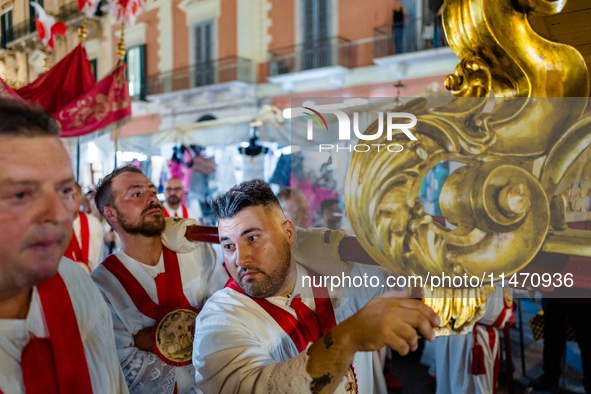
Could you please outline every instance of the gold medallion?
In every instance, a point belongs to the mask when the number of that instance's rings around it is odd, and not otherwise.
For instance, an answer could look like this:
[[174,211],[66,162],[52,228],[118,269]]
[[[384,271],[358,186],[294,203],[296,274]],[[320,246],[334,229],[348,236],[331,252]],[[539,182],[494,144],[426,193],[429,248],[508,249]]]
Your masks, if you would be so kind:
[[195,328],[195,322],[197,315],[195,311],[187,309],[177,309],[165,315],[157,324],[154,335],[155,348],[157,348],[159,357],[168,364],[178,366],[183,365],[187,365],[191,363]]

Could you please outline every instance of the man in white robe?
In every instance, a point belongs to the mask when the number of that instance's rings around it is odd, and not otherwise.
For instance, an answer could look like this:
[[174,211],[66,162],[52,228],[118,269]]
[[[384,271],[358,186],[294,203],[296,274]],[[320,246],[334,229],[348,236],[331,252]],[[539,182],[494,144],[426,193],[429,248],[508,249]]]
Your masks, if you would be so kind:
[[68,155],[57,135],[60,128],[55,120],[41,111],[32,110],[22,103],[0,98],[0,223],[3,227],[0,236],[0,393],[9,394],[54,393],[69,394],[91,393],[98,394],[127,393],[127,388],[116,356],[111,316],[100,294],[85,271],[69,259],[62,257],[72,234],[74,177]]
[[[76,182],[73,196],[75,209],[73,226],[75,238],[81,250],[84,245],[88,245],[88,251],[84,250],[83,253],[88,259],[88,263],[77,261],[82,267],[89,271],[94,270],[100,262],[101,253],[103,245],[104,234],[101,222],[93,215],[85,214],[79,210],[82,198],[82,191],[80,185]],[[82,223],[82,216],[85,216],[87,224]],[[88,226],[88,232],[84,231],[83,230],[82,226]],[[86,241],[82,239],[83,233],[87,237]]]
[[[113,255],[146,292],[152,302],[160,305],[163,301],[158,297],[175,290],[169,283],[161,287],[158,277],[166,274],[165,265],[164,245],[161,236],[165,223],[162,207],[156,196],[156,189],[152,182],[135,167],[123,167],[106,176],[96,190],[95,199],[98,208],[121,238],[122,248]],[[152,331],[158,316],[148,316],[139,309],[134,298],[138,292],[125,288],[121,281],[106,265],[106,260],[91,275],[101,292],[111,311],[118,357],[131,393],[149,394],[196,393],[193,365],[175,366],[164,361],[155,354],[152,338]],[[175,248],[183,293],[192,308],[200,310],[207,299],[226,282],[227,276],[221,265],[217,263],[215,253],[209,244],[196,243],[186,252]],[[187,225],[198,224],[193,220],[185,220],[170,218],[171,224],[182,223],[182,229],[177,231],[183,237]]]
[[[333,289],[313,289],[304,277],[310,275],[302,266],[292,261],[291,246],[297,239],[294,225],[284,217],[279,203],[269,187],[263,181],[249,181],[234,187],[213,201],[212,206],[219,223],[219,233],[227,269],[232,278],[224,289],[215,293],[208,301],[197,318],[193,355],[197,385],[203,393],[315,393],[352,392],[369,393],[373,391],[372,352],[387,345],[404,355],[418,347],[418,330],[422,336],[432,341],[435,337],[431,327],[440,321],[433,311],[417,300],[392,297],[401,296],[400,292],[384,292],[389,273],[379,267],[363,267],[351,264],[348,270],[350,276],[355,278],[376,277],[375,285],[347,286]],[[325,295],[316,297],[317,290]],[[383,298],[371,299],[381,294]]]

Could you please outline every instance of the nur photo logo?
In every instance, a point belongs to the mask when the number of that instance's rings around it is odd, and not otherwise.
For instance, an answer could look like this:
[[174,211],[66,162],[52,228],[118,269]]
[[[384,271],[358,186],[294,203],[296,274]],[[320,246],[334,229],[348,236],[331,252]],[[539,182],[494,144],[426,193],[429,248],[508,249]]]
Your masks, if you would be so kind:
[[[385,117],[383,112],[378,112],[378,130],[373,134],[363,134],[359,129],[359,113],[354,111],[353,118],[353,132],[355,137],[362,141],[373,141],[382,137],[385,128],[387,141],[393,141],[393,130],[400,130],[411,140],[415,141],[418,139],[408,130],[417,125],[417,119],[413,114],[401,112],[388,112]],[[314,136],[314,124],[317,124],[322,132],[330,132],[327,122],[322,114],[332,114],[337,117],[338,125],[338,137],[339,141],[350,141],[352,137],[351,132],[351,122],[349,116],[343,111],[336,109],[327,109],[317,110],[310,107],[302,107],[310,112],[303,113],[311,118],[307,121],[307,140],[313,140]],[[384,144],[360,144],[342,146],[331,144],[319,144],[319,152],[333,150],[340,151],[345,150],[350,152],[353,150],[357,152],[369,152],[374,146],[378,152],[382,149],[394,153],[399,152],[403,150],[403,146],[398,143]],[[400,123],[402,119],[410,120],[410,122]],[[387,122],[384,128],[384,118]]]

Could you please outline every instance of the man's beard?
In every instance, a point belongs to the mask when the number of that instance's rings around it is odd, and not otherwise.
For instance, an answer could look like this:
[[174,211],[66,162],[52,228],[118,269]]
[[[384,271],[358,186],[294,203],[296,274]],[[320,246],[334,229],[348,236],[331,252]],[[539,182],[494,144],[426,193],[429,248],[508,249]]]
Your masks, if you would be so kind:
[[[280,252],[280,255],[274,270],[270,273],[265,272],[258,268],[254,267],[239,267],[237,273],[239,286],[250,296],[256,298],[265,298],[275,296],[281,289],[289,278],[291,267],[291,247],[290,242],[286,239]],[[242,276],[247,272],[259,272],[259,275],[247,282],[242,282]]]
[[159,235],[164,231],[165,225],[164,215],[160,216],[153,216],[153,220],[146,220],[145,213],[156,208],[160,209],[163,214],[163,209],[161,205],[151,205],[142,212],[139,219],[139,223],[135,223],[128,221],[126,217],[120,213],[118,209],[115,206],[117,220],[123,229],[128,233],[132,235],[141,235],[147,237],[153,237]]
[[168,196],[166,200],[169,205],[173,205],[175,206],[179,204],[181,199],[176,196]]

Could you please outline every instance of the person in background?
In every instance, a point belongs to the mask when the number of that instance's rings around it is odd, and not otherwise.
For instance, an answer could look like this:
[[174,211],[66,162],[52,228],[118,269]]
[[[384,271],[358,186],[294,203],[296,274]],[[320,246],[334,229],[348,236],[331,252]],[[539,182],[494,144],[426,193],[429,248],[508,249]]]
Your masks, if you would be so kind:
[[163,205],[164,209],[164,217],[180,217],[186,219],[190,218],[199,221],[201,215],[198,215],[181,203],[182,200],[185,194],[181,180],[178,178],[174,177],[165,182],[164,191],[166,198],[166,200]]
[[89,201],[89,205],[92,215],[100,221],[102,225],[104,234],[103,243],[101,250],[101,255],[99,261],[103,262],[102,261],[108,256],[121,247],[121,241],[119,236],[112,228],[106,219],[103,217],[98,209],[94,200],[95,190],[87,193]]
[[394,5],[392,17],[392,43],[394,46],[394,50],[395,54],[399,54],[404,52],[404,24],[410,22],[405,9],[402,5],[402,0],[395,0]]
[[339,201],[336,199],[326,199],[322,201],[320,206],[321,218],[314,223],[313,227],[324,227],[328,228],[332,230],[336,230],[340,228],[340,224],[342,217],[342,212],[339,207]]
[[74,211],[73,234],[64,256],[69,258],[81,265],[89,273],[97,267],[100,261],[103,238],[104,237],[103,228],[99,220],[93,216],[80,211],[82,196],[81,186],[75,182],[75,188],[72,194],[74,205]]
[[285,187],[278,192],[277,197],[281,205],[281,207],[287,219],[292,221],[296,227],[304,228],[304,229],[308,227],[309,213],[309,203],[306,197],[301,190],[289,187]]
[[24,103],[10,99],[0,99],[0,222],[2,226],[0,238],[0,392],[7,394],[57,393],[64,394],[124,394],[128,392],[117,358],[112,327],[111,315],[97,288],[83,269],[63,255],[72,236],[75,205],[72,196],[75,187],[74,176],[68,154],[59,138],[59,123],[48,114],[30,108]]

